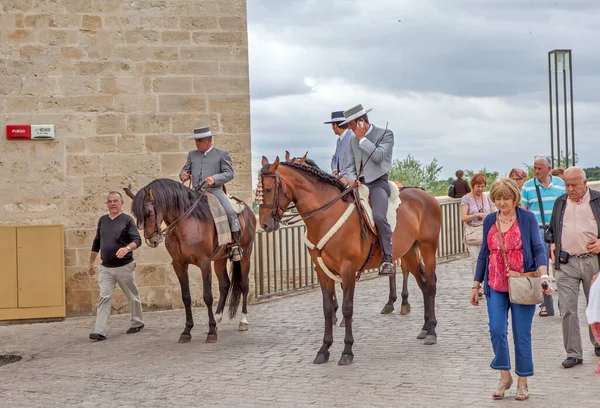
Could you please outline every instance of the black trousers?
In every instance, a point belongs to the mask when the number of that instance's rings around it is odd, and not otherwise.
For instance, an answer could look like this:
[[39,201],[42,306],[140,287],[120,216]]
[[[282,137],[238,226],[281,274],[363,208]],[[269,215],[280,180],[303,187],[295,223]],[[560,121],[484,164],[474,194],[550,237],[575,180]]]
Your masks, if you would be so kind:
[[365,183],[369,188],[369,198],[372,208],[374,221],[377,228],[381,247],[384,255],[392,255],[392,232],[391,227],[387,220],[388,201],[390,196],[390,189],[387,177],[383,178],[380,178],[369,183]]

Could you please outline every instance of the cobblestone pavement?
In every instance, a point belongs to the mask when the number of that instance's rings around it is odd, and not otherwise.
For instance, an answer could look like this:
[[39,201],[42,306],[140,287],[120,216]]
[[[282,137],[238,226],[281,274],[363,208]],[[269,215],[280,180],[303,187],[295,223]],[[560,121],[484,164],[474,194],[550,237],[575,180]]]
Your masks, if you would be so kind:
[[422,299],[412,276],[410,287],[412,311],[408,316],[379,314],[387,298],[387,279],[371,279],[359,283],[355,303],[355,360],[350,367],[336,365],[343,347],[343,328],[336,328],[330,364],[318,366],[311,364],[324,334],[320,290],[251,306],[249,310],[250,332],[237,332],[237,320],[220,324],[218,344],[204,343],[207,318],[204,309],[194,309],[196,321],[191,344],[177,344],[184,322],[183,310],[146,313],[146,329],[137,334],[125,335],[129,319],[124,315],[111,317],[107,341],[95,343],[87,339],[94,317],[70,318],[63,322],[0,326],[0,346],[5,352],[23,354],[23,361],[0,367],[0,407],[180,407],[228,406],[319,407],[415,406],[426,407],[503,407],[516,405],[526,407],[598,407],[600,377],[593,373],[598,361],[586,337],[584,364],[568,370],[560,366],[564,355],[559,317],[535,318],[533,334],[536,375],[530,379],[530,400],[523,403],[514,401],[515,389],[508,391],[505,401],[492,401],[490,396],[497,383],[497,375],[489,366],[492,354],[488,331],[485,303],[476,309],[468,304],[471,275],[468,261],[460,260],[438,266],[438,345],[426,346],[415,338],[422,324]]

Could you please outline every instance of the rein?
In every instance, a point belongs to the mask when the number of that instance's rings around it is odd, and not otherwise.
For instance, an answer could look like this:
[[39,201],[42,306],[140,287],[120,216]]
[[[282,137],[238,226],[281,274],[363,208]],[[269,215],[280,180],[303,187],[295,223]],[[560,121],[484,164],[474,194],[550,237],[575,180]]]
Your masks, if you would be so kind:
[[280,189],[283,189],[283,194],[290,202],[294,200],[288,193],[285,183],[282,183],[279,173],[275,172],[274,174],[261,175],[261,177],[270,177],[275,179],[274,188],[274,200],[273,204],[260,204],[259,208],[263,208],[272,209],[271,216],[278,222],[284,225],[293,225],[318,215],[330,208],[334,204],[348,195],[352,194],[358,210],[361,227],[361,238],[366,239],[368,235],[368,225],[364,214],[360,207],[360,199],[357,185],[347,188],[331,200],[318,208],[304,213],[289,214],[285,214],[286,209],[282,209],[280,205]]
[[290,197],[284,183],[282,184],[279,173],[274,174],[262,175],[260,177],[270,177],[275,179],[275,183],[274,200],[273,204],[261,204],[258,208],[263,208],[272,209],[272,215],[275,220],[285,225],[293,225],[318,215],[329,208],[339,200],[352,193],[357,189],[357,186],[347,189],[343,191],[331,200],[319,208],[303,213],[289,214],[285,214],[286,209],[282,209],[280,205],[280,198],[279,189],[281,188],[285,197],[292,201],[294,199]]
[[[144,239],[150,239],[158,234],[160,243],[164,238],[170,233],[186,218],[191,214],[200,201],[206,193],[204,189],[188,209],[179,217],[172,223],[163,229],[159,228],[158,220],[158,216],[155,208],[154,210],[155,216],[156,231]],[[201,189],[205,182],[202,182],[195,191],[201,190]],[[153,204],[153,201],[150,202]]]

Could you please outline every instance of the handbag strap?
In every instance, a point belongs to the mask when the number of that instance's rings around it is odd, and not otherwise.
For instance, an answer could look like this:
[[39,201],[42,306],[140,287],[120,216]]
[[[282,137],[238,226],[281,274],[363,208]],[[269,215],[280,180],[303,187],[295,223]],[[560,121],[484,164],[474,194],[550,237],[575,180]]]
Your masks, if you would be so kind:
[[539,186],[536,182],[536,180],[534,177],[534,185],[535,185],[538,202],[538,204],[540,208],[540,212],[542,221],[542,225],[544,228],[544,230],[546,226],[544,213],[543,204],[540,191]]
[[496,226],[497,224],[497,229],[499,240],[500,245],[504,260],[507,276],[509,275],[509,268],[508,261],[505,249],[502,235],[500,222],[499,217],[500,213],[498,211],[497,215]]

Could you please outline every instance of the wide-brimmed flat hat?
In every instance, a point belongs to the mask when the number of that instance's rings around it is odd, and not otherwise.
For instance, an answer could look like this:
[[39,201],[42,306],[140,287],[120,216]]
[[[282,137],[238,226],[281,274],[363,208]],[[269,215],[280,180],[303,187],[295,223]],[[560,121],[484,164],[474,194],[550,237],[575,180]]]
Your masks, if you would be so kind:
[[324,124],[328,124],[337,123],[343,122],[345,119],[344,115],[344,111],[336,111],[331,113],[331,120],[329,121],[324,122]]
[[210,137],[221,134],[222,133],[216,132],[211,132],[210,128],[207,125],[206,127],[202,127],[196,128],[193,130],[193,135],[187,137],[188,140],[200,139]]
[[354,120],[370,112],[373,109],[369,109],[365,110],[361,104],[358,105],[345,111],[344,112],[344,116],[345,120],[340,124],[346,124],[353,120]]

